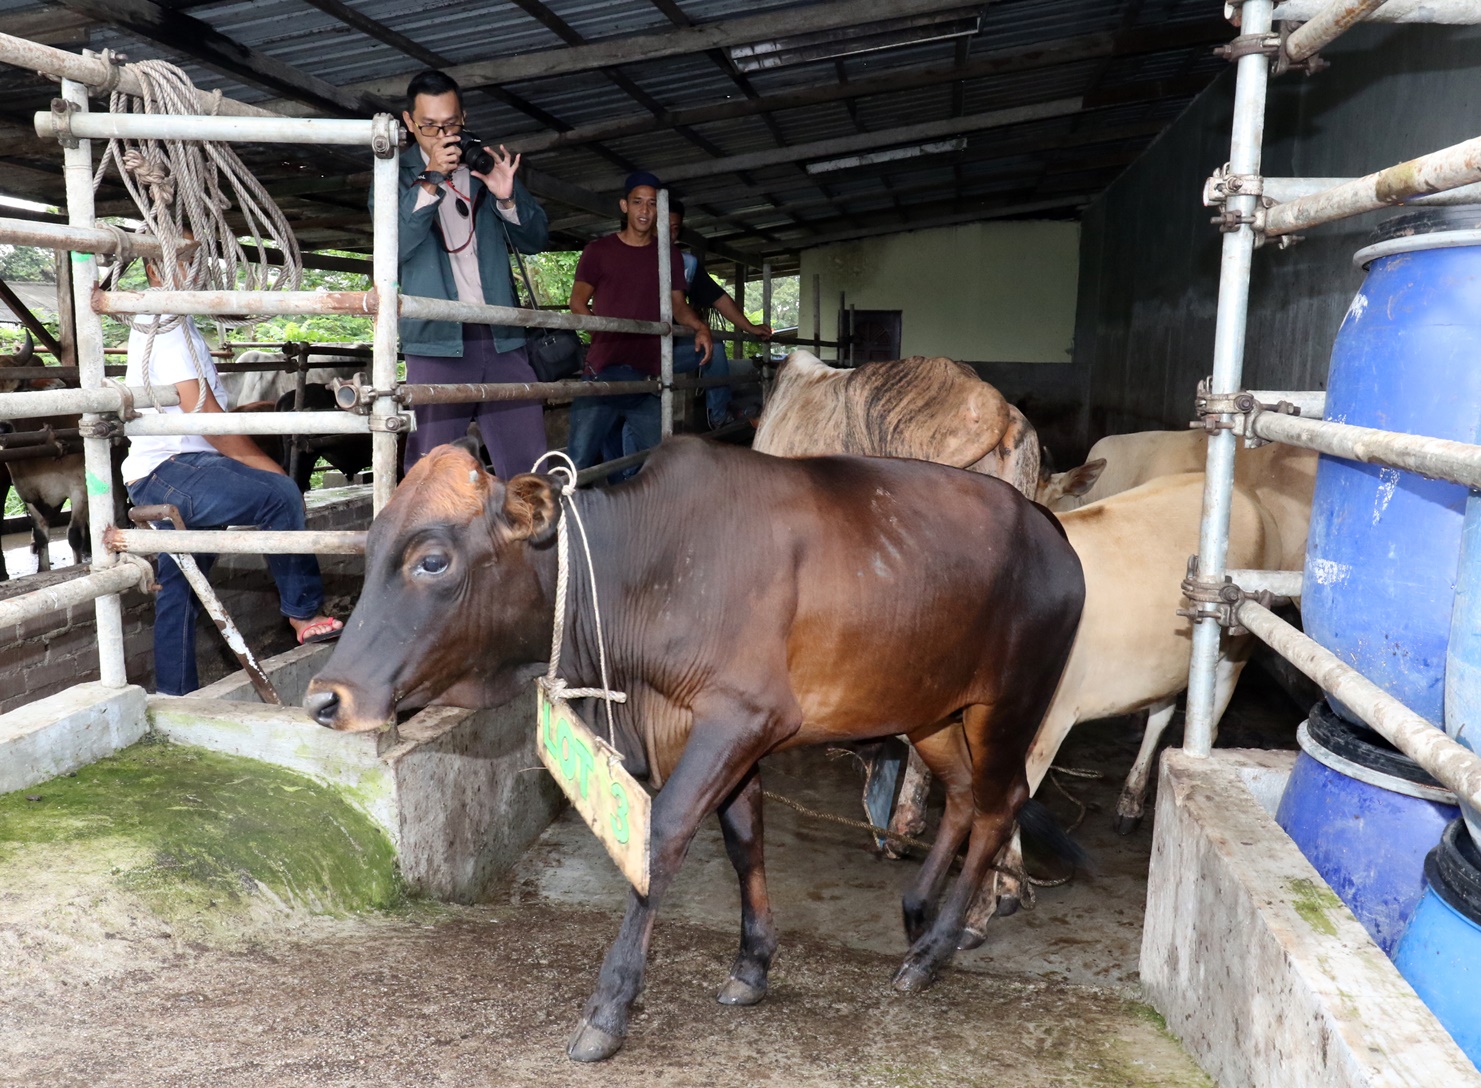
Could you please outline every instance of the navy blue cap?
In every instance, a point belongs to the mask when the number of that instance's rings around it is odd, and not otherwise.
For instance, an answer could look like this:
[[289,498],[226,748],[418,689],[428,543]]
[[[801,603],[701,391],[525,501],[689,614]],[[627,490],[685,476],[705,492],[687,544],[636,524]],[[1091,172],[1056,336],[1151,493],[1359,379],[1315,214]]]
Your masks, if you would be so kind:
[[624,197],[637,187],[648,186],[657,190],[663,187],[657,176],[647,171],[638,171],[628,175],[624,183],[623,190]]

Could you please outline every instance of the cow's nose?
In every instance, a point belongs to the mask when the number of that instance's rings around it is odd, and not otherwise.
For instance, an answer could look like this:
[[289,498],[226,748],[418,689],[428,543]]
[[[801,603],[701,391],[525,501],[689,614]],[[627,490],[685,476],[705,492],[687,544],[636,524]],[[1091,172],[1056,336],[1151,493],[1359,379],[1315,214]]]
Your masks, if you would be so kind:
[[333,728],[340,706],[339,694],[332,690],[319,690],[306,695],[303,706],[319,725]]

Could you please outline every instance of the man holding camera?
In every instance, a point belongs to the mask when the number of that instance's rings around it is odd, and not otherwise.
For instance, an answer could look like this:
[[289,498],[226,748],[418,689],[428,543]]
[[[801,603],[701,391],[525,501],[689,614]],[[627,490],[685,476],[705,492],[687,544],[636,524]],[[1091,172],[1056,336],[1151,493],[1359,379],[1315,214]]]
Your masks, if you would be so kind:
[[[408,84],[403,121],[415,142],[400,157],[399,274],[401,291],[409,295],[505,306],[517,306],[509,262],[511,246],[528,255],[542,252],[548,240],[547,214],[516,177],[521,158],[500,146],[497,153],[464,129],[465,116],[457,83],[441,71],[429,70],[416,75]],[[525,330],[515,327],[402,318],[398,324],[408,383],[511,383],[537,380],[526,356]],[[529,401],[415,406],[417,429],[407,438],[406,470],[432,448],[463,437],[475,418],[496,472],[502,479],[529,470],[546,448],[542,403]]]

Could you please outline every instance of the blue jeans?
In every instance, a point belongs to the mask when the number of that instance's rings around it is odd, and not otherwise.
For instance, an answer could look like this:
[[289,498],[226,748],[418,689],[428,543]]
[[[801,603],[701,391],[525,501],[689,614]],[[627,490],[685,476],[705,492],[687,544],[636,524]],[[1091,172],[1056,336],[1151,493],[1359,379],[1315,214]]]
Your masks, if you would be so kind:
[[[699,355],[692,337],[680,338],[676,337],[674,343],[674,360],[673,369],[675,374],[700,371],[702,376],[719,378],[730,377],[730,370],[725,341],[717,339],[714,343],[712,357],[703,368],[699,363]],[[732,396],[732,389],[728,386],[716,386],[705,390],[706,412],[709,424],[713,428],[722,424],[725,420]]]
[[[171,504],[177,507],[187,529],[212,529],[232,525],[252,525],[264,530],[292,531],[305,529],[304,500],[289,477],[253,468],[216,452],[181,453],[163,462],[147,476],[128,486],[133,505]],[[180,696],[199,688],[195,649],[195,625],[200,605],[178,565],[166,553],[158,556],[159,589],[155,603],[154,639],[156,692]],[[325,595],[315,555],[266,555],[267,563],[279,590],[281,611],[285,616],[302,620],[317,616]],[[216,555],[196,555],[196,563],[207,574]]]
[[[578,397],[572,400],[567,452],[578,469],[588,468],[610,458],[620,440],[622,456],[657,446],[661,438],[661,401],[657,394],[640,393],[605,397]],[[653,376],[629,366],[609,366],[594,377],[589,375],[582,380],[619,381],[650,380]],[[615,472],[611,478],[614,482],[637,473],[637,468]]]

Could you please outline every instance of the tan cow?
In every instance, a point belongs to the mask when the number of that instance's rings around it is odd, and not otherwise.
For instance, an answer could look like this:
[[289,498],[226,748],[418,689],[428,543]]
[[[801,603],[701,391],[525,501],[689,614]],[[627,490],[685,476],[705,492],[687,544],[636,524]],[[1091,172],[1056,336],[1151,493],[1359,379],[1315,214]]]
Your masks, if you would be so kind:
[[1031,499],[1037,490],[1040,452],[1035,428],[998,391],[963,363],[940,357],[870,363],[852,370],[830,367],[807,350],[792,351],[781,367],[752,444],[756,451],[791,457],[842,453],[921,459],[1002,478]]
[[[1070,658],[1028,755],[1027,776],[1031,790],[1037,790],[1071,728],[1080,723],[1147,710],[1148,717],[1142,745],[1117,802],[1117,829],[1129,832],[1141,819],[1156,749],[1187,683],[1191,656],[1191,621],[1176,614],[1184,604],[1180,586],[1189,556],[1198,550],[1204,474],[1187,473],[1163,477],[1058,517],[1080,559],[1086,583],[1086,601]],[[1236,486],[1231,504],[1229,566],[1264,568],[1276,559],[1280,538],[1273,519],[1251,491]],[[1249,635],[1234,638],[1224,635],[1216,675],[1214,722],[1223,715],[1254,643]],[[968,921],[964,944],[977,945],[1001,895],[1013,899],[1022,891],[1000,877],[995,888],[986,886]],[[1007,855],[1005,867],[1022,871],[1016,837]]]
[[[1096,442],[1089,452],[1085,466],[1052,476],[1041,482],[1037,499],[1057,512],[1064,512],[1115,495],[1158,477],[1186,472],[1203,472],[1206,463],[1207,435],[1200,430],[1150,431],[1108,436]],[[1274,519],[1280,534],[1277,568],[1298,571],[1303,565],[1318,456],[1314,451],[1273,443],[1250,450],[1239,448],[1236,453],[1235,483],[1251,490]],[[1086,473],[1098,459],[1105,466],[1098,474]]]

